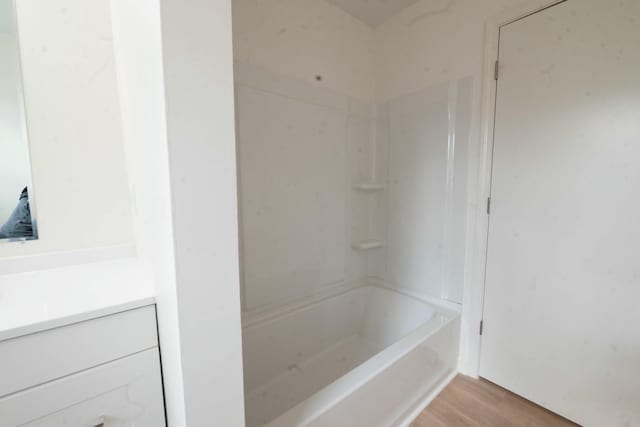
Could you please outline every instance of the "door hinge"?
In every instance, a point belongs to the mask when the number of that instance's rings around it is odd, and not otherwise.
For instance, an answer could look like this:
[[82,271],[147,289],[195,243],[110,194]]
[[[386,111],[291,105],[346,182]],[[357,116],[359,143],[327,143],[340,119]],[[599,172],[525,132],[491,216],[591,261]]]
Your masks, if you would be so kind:
[[483,320],[480,321],[479,331],[479,335],[483,335]]
[[491,211],[491,197],[488,197],[487,200],[487,215],[490,215]]
[[497,60],[495,61],[494,70],[494,79],[497,81],[499,77],[499,61]]

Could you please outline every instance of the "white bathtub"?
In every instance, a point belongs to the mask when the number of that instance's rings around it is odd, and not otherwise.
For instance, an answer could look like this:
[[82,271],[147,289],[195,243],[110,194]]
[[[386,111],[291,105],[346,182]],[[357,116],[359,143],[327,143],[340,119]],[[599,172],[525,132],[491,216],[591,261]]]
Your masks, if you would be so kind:
[[276,427],[311,426],[342,427],[385,427],[405,425],[455,373],[459,335],[459,314],[392,290],[374,285],[366,285],[314,302],[303,303],[247,320],[243,329],[247,427]]

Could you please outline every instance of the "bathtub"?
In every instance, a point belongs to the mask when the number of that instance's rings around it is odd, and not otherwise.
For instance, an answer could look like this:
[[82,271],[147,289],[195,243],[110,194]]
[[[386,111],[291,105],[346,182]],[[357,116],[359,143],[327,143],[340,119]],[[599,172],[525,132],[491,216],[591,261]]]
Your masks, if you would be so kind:
[[244,347],[246,426],[291,427],[295,426],[332,427],[386,427],[407,425],[455,374],[458,352],[460,313],[378,285],[366,285],[312,301],[304,302],[244,319],[243,334]]

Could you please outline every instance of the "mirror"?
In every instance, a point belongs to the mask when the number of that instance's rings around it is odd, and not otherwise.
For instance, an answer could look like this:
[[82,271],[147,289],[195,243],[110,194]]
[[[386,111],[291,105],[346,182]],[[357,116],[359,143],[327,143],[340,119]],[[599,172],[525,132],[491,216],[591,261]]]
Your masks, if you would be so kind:
[[37,234],[28,142],[22,83],[16,14],[14,0],[0,0],[0,241],[20,241],[36,239]]

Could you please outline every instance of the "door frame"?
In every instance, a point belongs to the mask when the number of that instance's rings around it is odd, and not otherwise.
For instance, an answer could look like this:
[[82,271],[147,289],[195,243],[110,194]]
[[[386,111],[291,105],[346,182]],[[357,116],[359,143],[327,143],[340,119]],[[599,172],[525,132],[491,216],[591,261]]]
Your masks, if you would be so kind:
[[479,374],[481,343],[480,327],[483,317],[484,308],[485,278],[488,249],[489,227],[488,200],[490,196],[493,159],[494,127],[497,92],[497,80],[495,80],[495,66],[499,53],[500,28],[504,26],[569,0],[526,0],[517,6],[510,8],[486,21],[485,26],[480,119],[480,136],[477,141],[476,151],[479,155],[477,163],[477,176],[470,176],[470,188],[476,188],[470,195],[468,202],[470,209],[466,245],[467,270],[465,276],[465,287],[463,301],[463,318],[459,367],[461,373],[477,378]]

